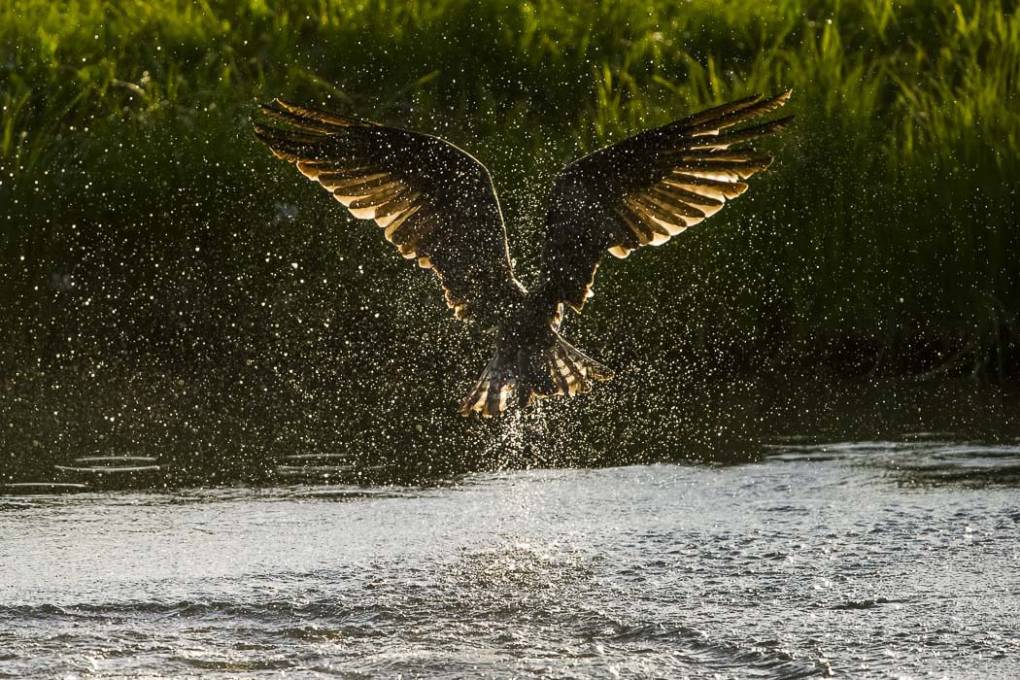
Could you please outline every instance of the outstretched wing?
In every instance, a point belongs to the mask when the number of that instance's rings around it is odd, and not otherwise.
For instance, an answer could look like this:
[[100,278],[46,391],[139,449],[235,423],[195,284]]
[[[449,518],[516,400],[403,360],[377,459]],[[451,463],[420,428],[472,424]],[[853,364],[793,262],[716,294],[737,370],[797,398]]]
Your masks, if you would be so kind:
[[512,296],[520,296],[520,285],[513,277],[502,215],[489,173],[479,161],[450,143],[433,136],[342,118],[277,100],[260,108],[266,121],[254,123],[255,134],[280,158],[293,163],[302,174],[324,187],[358,219],[373,219],[404,257],[434,271],[457,318],[496,318]]
[[789,90],[771,99],[754,96],[715,107],[659,128],[645,131],[573,162],[562,171],[554,185],[546,218],[545,279],[541,295],[550,302],[566,303],[579,312],[592,292],[595,274],[605,250],[622,259],[641,246],[661,244],[721,209],[726,201],[742,194],[747,189],[746,179],[770,166],[771,156],[755,154],[745,143],[783,128],[792,116],[737,129],[730,128],[781,108],[791,96]]

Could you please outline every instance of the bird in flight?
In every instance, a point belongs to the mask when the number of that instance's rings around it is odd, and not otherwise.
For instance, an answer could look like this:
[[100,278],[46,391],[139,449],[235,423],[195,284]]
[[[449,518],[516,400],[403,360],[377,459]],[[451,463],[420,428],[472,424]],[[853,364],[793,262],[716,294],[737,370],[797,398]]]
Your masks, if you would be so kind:
[[588,392],[593,382],[612,378],[611,371],[570,344],[559,332],[566,305],[579,314],[592,292],[595,275],[606,250],[619,259],[646,245],[660,245],[715,213],[748,188],[745,180],[769,167],[772,157],[753,152],[754,141],[783,128],[793,116],[756,122],[784,105],[791,96],[789,90],[774,97],[751,96],[708,109],[661,127],[647,130],[569,163],[556,177],[546,215],[542,284],[529,291],[514,277],[502,212],[487,168],[467,152],[438,137],[335,115],[277,100],[261,107],[261,120],[254,123],[255,134],[277,156],[323,187],[358,219],[373,220],[403,256],[436,274],[456,318],[473,320],[495,330],[495,350],[481,377],[460,404],[461,415],[497,416],[514,402],[526,407],[539,398]]

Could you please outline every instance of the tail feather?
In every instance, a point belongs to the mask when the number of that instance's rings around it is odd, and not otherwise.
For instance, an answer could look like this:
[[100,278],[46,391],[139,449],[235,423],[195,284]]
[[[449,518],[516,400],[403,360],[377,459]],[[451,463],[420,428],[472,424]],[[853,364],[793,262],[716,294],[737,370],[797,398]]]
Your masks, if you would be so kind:
[[598,381],[605,381],[611,379],[614,374],[608,367],[593,359],[572,345],[557,333],[557,349],[561,349],[565,354],[576,365],[582,367],[585,376]]
[[498,351],[492,358],[486,367],[478,381],[462,402],[460,410],[462,415],[467,415],[473,411],[482,409],[487,404],[487,396],[491,382],[491,375],[499,359]]
[[522,406],[530,405],[537,399],[554,396],[573,396],[590,391],[593,381],[609,380],[613,374],[607,367],[592,359],[569,343],[556,333],[552,347],[540,352],[508,351],[498,347],[476,384],[460,404],[460,413],[466,417],[475,411],[484,417],[498,416],[511,404],[516,393],[516,401]]
[[561,394],[574,395],[571,388],[572,382],[572,375],[570,367],[564,363],[561,357],[561,352],[557,349],[552,349],[547,352],[548,357],[546,363],[549,375],[550,375],[555,386],[554,393]]
[[589,386],[584,379],[584,373],[571,359],[567,353],[561,348],[557,347],[550,351],[550,371],[557,376],[558,389],[555,393],[569,396],[588,391]]

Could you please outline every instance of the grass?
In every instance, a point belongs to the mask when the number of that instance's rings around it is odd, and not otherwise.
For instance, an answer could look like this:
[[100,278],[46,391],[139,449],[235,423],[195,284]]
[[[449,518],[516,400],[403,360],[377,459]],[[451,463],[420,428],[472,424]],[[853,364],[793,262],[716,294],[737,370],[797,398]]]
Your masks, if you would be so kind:
[[[476,369],[450,357],[466,351],[482,363],[482,338],[459,339],[426,278],[408,271],[375,235],[355,224],[252,141],[247,122],[255,104],[279,95],[449,137],[487,162],[501,191],[520,268],[535,271],[544,193],[562,164],[581,153],[708,105],[753,92],[793,88],[797,125],[772,147],[780,162],[739,202],[672,245],[603,269],[591,313],[569,332],[612,364],[628,366],[655,356],[689,376],[723,370],[810,371],[820,363],[851,374],[1003,378],[1020,370],[1020,235],[1017,188],[1020,184],[1020,19],[1017,2],[1005,0],[777,0],[751,12],[738,3],[710,0],[653,4],[641,0],[571,5],[548,1],[508,4],[483,0],[138,2],[16,0],[0,7],[0,301],[9,320],[0,339],[10,350],[0,372],[12,380],[32,367],[85,366],[84,371],[144,360],[174,371],[219,365],[265,366],[275,386],[311,372],[329,348],[356,358],[385,343],[409,343],[430,332],[434,366],[466,380]],[[398,385],[403,367],[390,356],[382,369],[352,358],[336,371]]]

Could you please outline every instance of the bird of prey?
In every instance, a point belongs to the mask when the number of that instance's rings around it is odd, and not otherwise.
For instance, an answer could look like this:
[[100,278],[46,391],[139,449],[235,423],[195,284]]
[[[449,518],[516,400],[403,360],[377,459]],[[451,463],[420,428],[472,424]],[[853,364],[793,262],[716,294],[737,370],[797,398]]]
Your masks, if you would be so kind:
[[496,331],[494,354],[475,385],[460,404],[460,414],[500,415],[510,404],[529,405],[539,398],[588,392],[593,381],[609,380],[611,371],[567,342],[559,331],[565,305],[579,313],[592,293],[595,275],[606,250],[619,259],[646,245],[660,245],[713,214],[748,188],[745,180],[769,167],[772,157],[753,152],[753,142],[784,127],[792,117],[755,121],[785,105],[791,92],[772,97],[752,96],[708,109],[655,129],[647,130],[569,163],[556,178],[549,198],[545,224],[543,283],[529,291],[514,277],[501,208],[487,169],[469,153],[435,136],[339,116],[277,100],[261,107],[261,120],[254,123],[255,134],[277,156],[326,189],[358,219],[373,220],[403,256],[434,272],[456,317],[474,320]]

